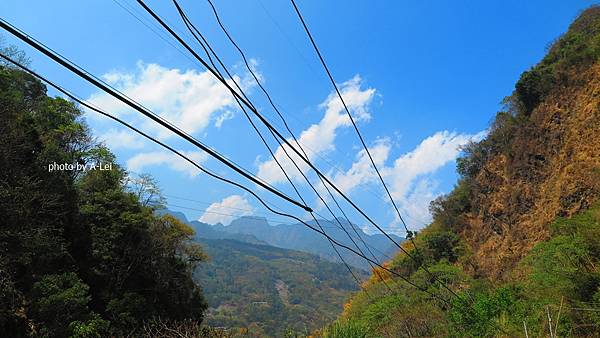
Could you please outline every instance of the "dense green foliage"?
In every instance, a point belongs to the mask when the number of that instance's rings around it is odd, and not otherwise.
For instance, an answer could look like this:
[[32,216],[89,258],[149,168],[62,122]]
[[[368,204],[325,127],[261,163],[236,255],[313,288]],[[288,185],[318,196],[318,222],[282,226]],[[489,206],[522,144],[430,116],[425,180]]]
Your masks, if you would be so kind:
[[547,312],[559,323],[554,323],[558,336],[594,336],[598,334],[598,317],[596,313],[600,312],[600,305],[597,301],[600,294],[600,271],[596,268],[600,262],[600,203],[590,209],[569,219],[559,218],[552,225],[552,238],[548,241],[538,244],[521,263],[523,277],[499,287],[486,286],[474,287],[469,291],[474,299],[473,304],[457,304],[450,313],[450,319],[457,331],[473,336],[493,336],[499,329],[512,335],[520,335],[523,331],[525,322],[531,335],[536,336],[548,330]]
[[[286,335],[305,334],[334,319],[342,310],[341,306],[350,293],[356,290],[356,284],[343,265],[327,261],[311,254],[264,245],[247,243],[229,239],[217,240],[203,239],[199,241],[211,258],[210,262],[203,264],[196,269],[195,277],[201,282],[208,302],[211,307],[206,316],[207,324],[218,327],[239,328],[247,328],[250,334],[261,337],[265,336],[280,337]],[[358,277],[366,277],[364,272],[356,271]]]
[[[348,330],[366,337],[432,336],[441,335],[446,331],[449,325],[447,314],[450,305],[442,299],[450,299],[451,294],[438,283],[434,283],[434,278],[442,281],[452,288],[456,288],[468,282],[469,278],[457,267],[452,265],[463,253],[463,247],[457,236],[450,232],[441,230],[433,231],[429,230],[415,237],[420,253],[413,252],[416,260],[428,268],[429,273],[425,272],[414,260],[404,256],[399,256],[388,264],[390,268],[407,277],[426,292],[418,290],[414,287],[396,279],[389,279],[388,284],[392,290],[390,291],[383,283],[375,282],[368,286],[368,293],[362,292],[353,297],[352,301],[347,306],[343,317],[331,326],[326,328],[322,334],[326,337],[336,337],[335,332],[339,331]],[[433,293],[440,295],[440,298],[432,297]]]
[[323,333],[323,337],[328,338],[367,338],[369,333],[367,328],[363,327],[360,323],[356,322],[348,321],[339,321],[334,323],[325,329]]
[[552,239],[538,244],[522,261],[515,278],[500,285],[494,285],[484,279],[474,279],[465,275],[457,265],[449,264],[453,261],[462,261],[460,265],[464,267],[469,255],[455,234],[434,227],[418,238],[422,261],[432,274],[458,292],[458,297],[451,298],[423,269],[417,269],[413,261],[405,256],[399,257],[390,264],[397,271],[402,273],[418,285],[444,296],[449,300],[448,304],[400,282],[394,284],[398,292],[390,293],[379,283],[372,284],[368,289],[369,295],[361,293],[354,297],[343,317],[323,331],[323,337],[341,337],[345,336],[370,337],[433,336],[468,337],[522,336],[526,325],[529,336],[542,336],[548,332],[548,313],[553,320],[553,332],[557,332],[558,336],[597,336],[600,323],[600,272],[597,268],[600,264],[600,202],[588,210],[568,219],[559,217],[552,225]]
[[[189,320],[201,321],[206,304],[199,288],[192,280],[191,270],[204,256],[198,245],[191,242],[193,231],[186,225],[169,216],[157,217],[150,206],[145,206],[139,195],[128,188],[127,173],[118,166],[113,155],[104,147],[94,142],[81,118],[81,111],[71,103],[60,98],[47,97],[45,86],[27,74],[0,65],[0,332],[7,337],[35,336],[62,337],[95,337],[126,334],[142,326],[145,321],[159,316],[165,320]],[[49,171],[52,162],[78,164],[91,166],[95,164],[112,165],[112,170]]]

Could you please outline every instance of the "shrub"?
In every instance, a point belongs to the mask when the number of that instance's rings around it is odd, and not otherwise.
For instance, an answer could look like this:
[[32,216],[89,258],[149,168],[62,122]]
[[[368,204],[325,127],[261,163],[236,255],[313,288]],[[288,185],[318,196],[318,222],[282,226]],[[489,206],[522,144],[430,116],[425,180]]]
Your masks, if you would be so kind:
[[69,327],[72,333],[71,338],[99,338],[107,336],[109,328],[110,322],[102,319],[98,314],[94,314],[90,320],[84,321],[75,321],[70,323]]
[[437,262],[443,259],[451,263],[453,263],[457,261],[461,254],[460,239],[457,234],[447,231],[443,231],[439,232],[435,232],[424,236],[425,250],[426,259]]
[[323,335],[324,338],[363,338],[370,337],[369,331],[367,327],[360,323],[355,321],[336,321],[324,330]]
[[515,94],[522,106],[522,111],[525,115],[529,115],[533,110],[537,106],[552,87],[554,82],[554,77],[548,68],[540,67],[538,68],[534,68],[521,74],[520,78],[516,84],[515,89]]
[[31,316],[42,325],[41,335],[60,336],[67,336],[69,329],[69,323],[76,321],[84,321],[88,319],[91,314],[88,308],[88,304],[91,299],[89,292],[89,287],[73,272],[56,275],[48,275],[43,277],[40,281],[35,283],[33,287],[33,295],[32,299]]
[[[511,285],[499,288],[490,293],[480,293],[472,296],[473,300],[472,303],[464,293],[461,298],[455,298],[453,306],[449,313],[449,318],[451,322],[455,336],[460,337],[466,336],[471,337],[493,337],[502,332],[506,334],[515,329],[521,330],[521,325],[525,312],[524,304],[519,300],[521,297],[521,290],[517,287]],[[513,334],[523,334],[519,330]]]
[[430,211],[433,217],[434,221],[438,223],[443,229],[458,229],[462,223],[461,216],[471,209],[470,198],[470,188],[467,180],[461,179],[450,194],[438,197],[430,203]]
[[552,45],[548,53],[540,63],[528,71],[524,72],[515,86],[515,94],[521,105],[521,112],[528,116],[549,92],[553,86],[561,82],[563,73],[573,67],[582,67],[597,61],[600,56],[600,6],[593,6],[581,14],[577,20],[572,24],[568,32]]

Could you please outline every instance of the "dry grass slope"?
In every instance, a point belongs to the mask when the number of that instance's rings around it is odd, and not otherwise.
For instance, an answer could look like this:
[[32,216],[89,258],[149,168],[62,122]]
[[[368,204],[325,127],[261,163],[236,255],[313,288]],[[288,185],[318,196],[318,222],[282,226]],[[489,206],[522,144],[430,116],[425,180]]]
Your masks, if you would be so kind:
[[515,155],[511,159],[505,154],[499,154],[489,159],[475,179],[480,191],[473,202],[477,207],[476,212],[470,213],[461,234],[473,250],[477,273],[495,279],[504,277],[534,245],[548,238],[548,224],[558,216],[570,216],[593,203],[600,194],[600,61],[582,73],[573,68],[569,81],[573,85],[556,88],[532,112],[528,125],[516,133],[511,141]]

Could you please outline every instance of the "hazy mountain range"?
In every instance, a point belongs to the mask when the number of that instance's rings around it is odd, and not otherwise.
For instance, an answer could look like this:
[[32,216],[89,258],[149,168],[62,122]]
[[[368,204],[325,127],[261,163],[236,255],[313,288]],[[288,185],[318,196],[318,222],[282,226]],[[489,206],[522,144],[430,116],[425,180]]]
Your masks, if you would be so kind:
[[[314,254],[334,262],[340,262],[339,258],[327,239],[320,234],[299,223],[293,224],[270,225],[264,217],[246,216],[236,219],[226,226],[220,224],[212,225],[196,221],[189,221],[184,214],[179,212],[168,211],[173,215],[189,224],[196,230],[196,234],[199,239],[231,239],[254,244],[265,244],[281,248],[296,250]],[[396,246],[382,234],[376,234],[370,235],[363,232],[358,226],[353,225],[362,239],[360,239],[345,220],[339,220],[365,255],[369,257],[375,256],[377,261],[385,261],[395,253]],[[319,220],[327,233],[338,242],[356,248],[348,236],[339,226],[338,221]],[[341,255],[348,264],[361,269],[369,270],[370,266],[366,261],[353,253],[343,248],[338,248]],[[404,239],[395,235],[391,235],[398,243]],[[316,227],[315,221],[307,222]]]

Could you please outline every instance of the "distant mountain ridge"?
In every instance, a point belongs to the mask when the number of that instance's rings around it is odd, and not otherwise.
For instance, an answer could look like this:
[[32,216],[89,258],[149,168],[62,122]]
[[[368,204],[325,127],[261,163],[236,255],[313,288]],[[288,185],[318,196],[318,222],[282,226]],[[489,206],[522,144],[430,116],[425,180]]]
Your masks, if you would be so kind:
[[[231,239],[254,244],[266,244],[280,248],[296,250],[314,254],[333,262],[340,262],[339,258],[326,238],[320,234],[299,223],[293,224],[270,225],[264,217],[244,216],[233,221],[227,226],[220,224],[212,225],[196,221],[188,221],[184,214],[179,212],[169,212],[174,216],[190,224],[196,231],[198,239]],[[358,226],[353,225],[367,245],[366,247],[358,237],[346,220],[338,219],[365,255],[372,259],[371,252],[375,257],[377,261],[386,261],[395,254],[397,248],[385,235],[381,234],[370,235],[365,233]],[[337,221],[325,220],[319,220],[327,233],[337,241],[354,249],[354,245],[345,232],[340,229]],[[370,265],[363,259],[343,248],[339,248],[340,253],[346,262],[354,267],[370,271]],[[402,242],[404,238],[394,235],[390,235],[396,242]],[[308,224],[316,226],[316,222],[312,221]]]
[[[272,226],[262,217],[245,216],[235,220],[229,226],[217,225],[213,226],[214,229],[232,234],[240,234],[251,235],[262,241],[274,246],[312,253],[334,262],[340,262],[339,258],[325,237],[302,224],[284,224]],[[345,220],[338,220],[353,238],[365,255],[371,258],[369,248],[378,261],[390,259],[386,256],[393,256],[396,248],[383,234],[368,235],[355,225],[354,227],[365,242],[368,248],[361,241]],[[353,248],[354,245],[345,232],[339,228],[337,221],[319,220],[327,234],[339,242]],[[339,248],[342,257],[352,266],[368,270],[370,269],[368,263],[363,259],[343,248]],[[402,238],[392,235],[397,242],[402,242]],[[317,227],[315,221],[311,221],[307,224]]]

